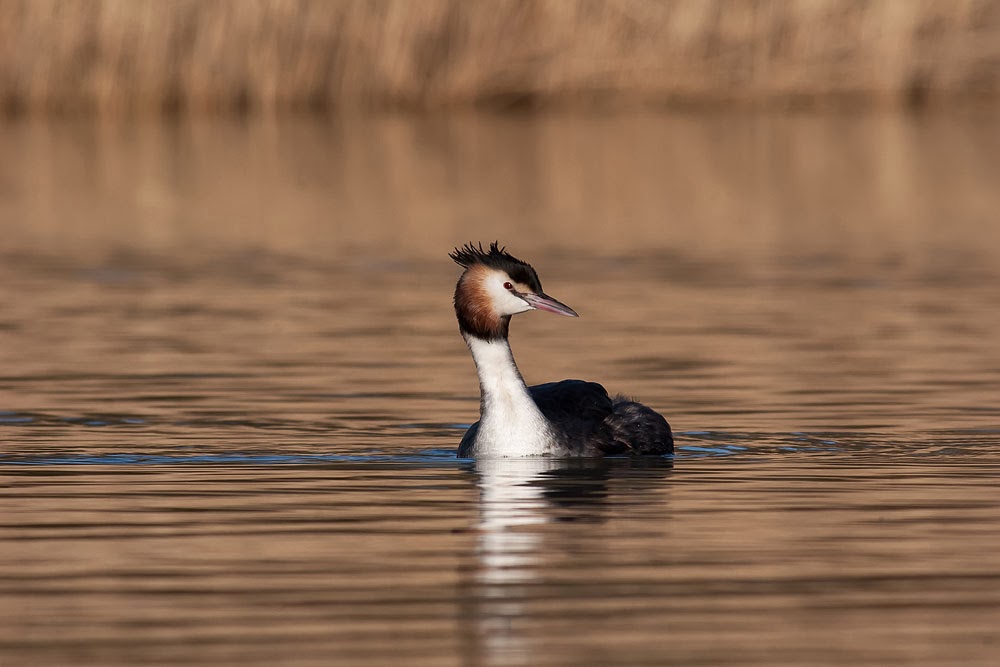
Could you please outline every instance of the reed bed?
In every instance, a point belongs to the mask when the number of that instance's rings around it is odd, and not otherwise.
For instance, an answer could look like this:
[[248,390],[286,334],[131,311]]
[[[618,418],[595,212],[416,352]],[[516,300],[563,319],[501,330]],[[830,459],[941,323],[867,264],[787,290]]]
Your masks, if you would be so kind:
[[994,0],[236,0],[0,0],[0,102],[7,113],[86,110],[102,113],[153,111],[243,111],[469,107],[622,106],[663,107],[713,105],[782,106],[848,104],[900,106],[1000,99],[1000,2]]

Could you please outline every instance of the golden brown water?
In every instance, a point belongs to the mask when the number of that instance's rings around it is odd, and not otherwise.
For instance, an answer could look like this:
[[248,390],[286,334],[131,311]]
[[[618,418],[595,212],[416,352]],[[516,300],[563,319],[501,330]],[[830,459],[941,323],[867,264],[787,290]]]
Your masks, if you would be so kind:
[[[4,496],[0,540],[0,663],[4,665],[583,665],[993,665],[1000,654],[1000,320],[999,129],[992,117],[711,116],[405,118],[109,124],[22,121],[0,131],[0,459]],[[455,243],[497,238],[534,263],[548,292],[580,311],[579,321],[528,313],[512,325],[514,352],[529,382],[583,376],[662,409],[677,432],[678,457],[656,463],[515,461],[472,464],[451,453],[479,407],[474,372],[454,322],[449,299],[458,271],[444,256]]]

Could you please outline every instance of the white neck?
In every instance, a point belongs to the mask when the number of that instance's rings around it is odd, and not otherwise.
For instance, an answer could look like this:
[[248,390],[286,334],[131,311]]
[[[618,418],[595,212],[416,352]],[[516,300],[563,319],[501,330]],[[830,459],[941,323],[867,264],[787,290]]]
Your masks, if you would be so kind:
[[530,396],[526,385],[518,370],[508,343],[506,339],[488,341],[468,335],[464,336],[472,354],[480,381],[481,397],[481,418],[475,446],[476,456],[514,457],[539,456],[550,452],[553,439],[550,425]]

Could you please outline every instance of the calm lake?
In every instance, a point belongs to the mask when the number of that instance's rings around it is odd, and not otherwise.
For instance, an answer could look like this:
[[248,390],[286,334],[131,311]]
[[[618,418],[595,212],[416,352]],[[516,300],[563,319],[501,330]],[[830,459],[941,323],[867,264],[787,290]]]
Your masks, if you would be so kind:
[[[993,114],[691,115],[487,115],[105,121],[7,119],[0,130],[0,665],[7,666],[271,665],[997,665],[1000,658],[1000,125]],[[466,426],[478,418],[478,384],[450,304],[459,269],[446,256],[456,244],[495,239],[536,267],[547,292],[580,312],[578,321],[530,312],[512,322],[512,347],[529,384],[576,376],[634,396],[666,414],[676,433],[677,457],[650,461],[459,460],[453,454]]]

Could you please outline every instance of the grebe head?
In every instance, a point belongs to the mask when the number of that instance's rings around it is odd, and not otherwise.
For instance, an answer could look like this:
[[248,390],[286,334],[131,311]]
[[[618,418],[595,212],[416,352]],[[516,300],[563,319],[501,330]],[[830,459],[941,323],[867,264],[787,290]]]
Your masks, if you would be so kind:
[[513,315],[535,309],[573,317],[579,316],[571,308],[544,293],[536,272],[529,264],[508,253],[494,241],[486,252],[481,245],[474,246],[470,243],[448,254],[454,261],[465,269],[456,287],[455,298],[455,307],[461,331],[488,340],[507,337],[509,318]]

